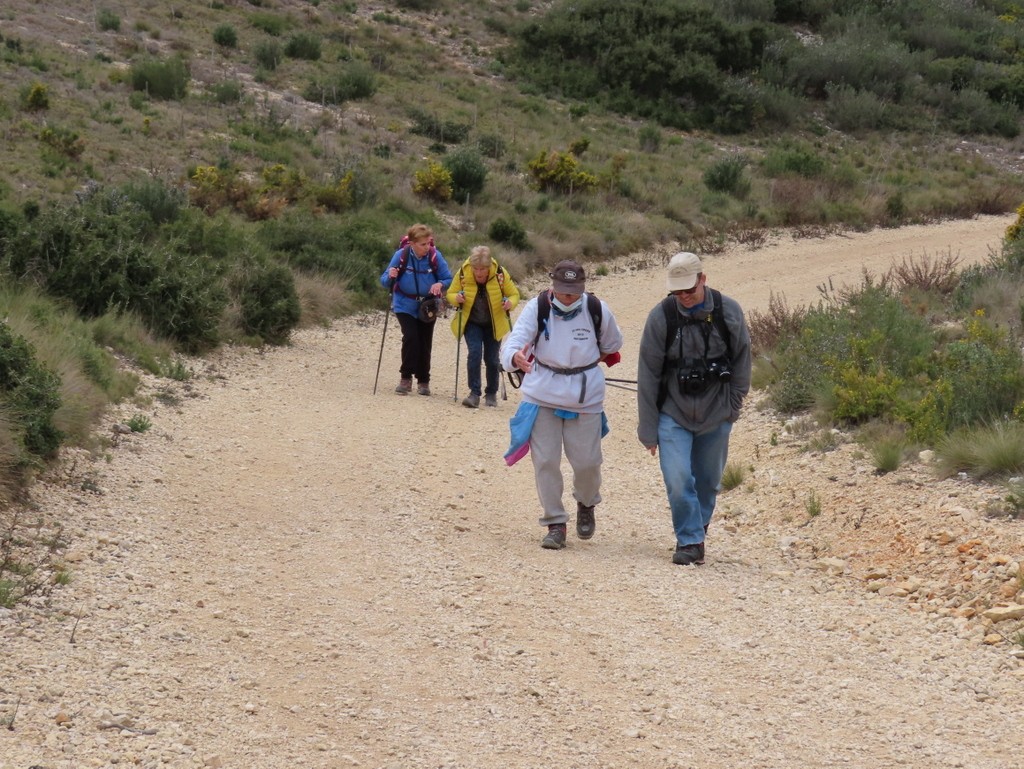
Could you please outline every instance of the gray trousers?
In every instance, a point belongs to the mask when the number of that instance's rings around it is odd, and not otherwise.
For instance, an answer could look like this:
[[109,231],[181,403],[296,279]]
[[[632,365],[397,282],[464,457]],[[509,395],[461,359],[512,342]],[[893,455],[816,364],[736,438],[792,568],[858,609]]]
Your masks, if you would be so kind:
[[600,502],[601,466],[602,462],[601,441],[602,414],[580,414],[575,419],[564,419],[556,415],[552,408],[540,407],[530,437],[530,448],[539,500],[543,511],[538,523],[544,526],[566,523],[569,519],[562,500],[564,485],[561,469],[562,448],[573,471],[573,497],[584,506],[592,506]]

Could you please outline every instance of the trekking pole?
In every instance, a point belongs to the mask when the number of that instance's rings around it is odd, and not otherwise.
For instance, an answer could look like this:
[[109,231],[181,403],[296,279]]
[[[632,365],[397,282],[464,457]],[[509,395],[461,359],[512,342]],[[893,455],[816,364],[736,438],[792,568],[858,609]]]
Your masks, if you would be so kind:
[[[504,376],[500,376],[501,372],[499,372],[499,376],[501,385],[502,400],[507,402],[507,394]],[[511,330],[512,326],[512,320],[511,322],[510,312],[506,310],[505,314],[508,322],[509,329]]]
[[385,319],[378,362],[373,389],[373,394],[376,394],[377,387],[382,359],[388,321],[391,311],[389,306],[386,310]]
[[455,388],[453,396],[453,401],[457,401],[459,364],[459,360],[461,348],[462,324],[462,318],[463,304],[459,304],[458,315],[458,320],[457,347],[455,363]]

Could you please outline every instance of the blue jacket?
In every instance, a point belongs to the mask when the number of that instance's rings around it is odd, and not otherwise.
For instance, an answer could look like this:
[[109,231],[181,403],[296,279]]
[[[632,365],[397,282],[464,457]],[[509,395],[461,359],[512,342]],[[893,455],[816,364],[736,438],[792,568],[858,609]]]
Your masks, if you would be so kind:
[[[442,282],[442,299],[453,278],[450,268],[440,251],[435,249],[437,269],[436,276],[432,271],[429,251],[424,257],[417,257],[410,246],[396,251],[380,278],[381,285],[392,292],[392,308],[395,313],[404,313],[417,317],[420,300],[428,295],[430,286],[437,282]],[[399,265],[404,250],[409,250],[404,273],[393,281],[388,274],[391,268]]]

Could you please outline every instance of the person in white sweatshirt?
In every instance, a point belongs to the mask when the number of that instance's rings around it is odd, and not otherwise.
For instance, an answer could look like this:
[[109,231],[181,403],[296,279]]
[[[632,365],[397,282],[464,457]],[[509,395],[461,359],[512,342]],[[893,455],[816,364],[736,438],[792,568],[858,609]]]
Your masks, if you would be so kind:
[[508,465],[531,452],[538,495],[542,510],[539,523],[548,529],[541,546],[547,549],[560,549],[566,546],[566,529],[569,516],[562,502],[564,482],[561,470],[562,451],[573,470],[573,495],[577,504],[576,528],[579,539],[591,539],[596,529],[594,508],[601,500],[601,439],[608,429],[604,412],[605,376],[597,364],[615,365],[624,338],[608,305],[585,291],[585,271],[579,263],[568,260],[560,262],[550,274],[553,286],[528,302],[501,348],[501,363],[504,370],[522,372],[521,405],[512,420],[513,446],[506,455]]

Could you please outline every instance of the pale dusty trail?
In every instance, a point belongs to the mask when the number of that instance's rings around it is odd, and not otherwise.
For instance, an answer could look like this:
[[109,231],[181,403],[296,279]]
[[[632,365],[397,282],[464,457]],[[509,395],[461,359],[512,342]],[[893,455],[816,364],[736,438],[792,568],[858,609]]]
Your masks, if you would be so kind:
[[[465,410],[453,399],[455,342],[443,323],[435,333],[433,397],[395,397],[399,334],[393,318],[388,327],[378,393],[372,396],[383,315],[299,333],[293,346],[261,353],[226,351],[202,367],[195,394],[173,409],[153,401],[151,433],[129,437],[97,475],[103,496],[55,489],[48,503],[72,519],[75,581],[54,599],[69,614],[61,621],[1,615],[0,699],[22,697],[16,730],[0,732],[0,769],[124,765],[274,769],[366,767],[786,769],[800,767],[1015,769],[1024,755],[1021,664],[941,622],[790,561],[758,514],[800,504],[789,497],[730,502],[741,525],[712,529],[704,568],[673,567],[671,530],[657,464],[636,442],[633,395],[617,389],[609,392],[604,493],[595,539],[555,552],[542,550],[530,461],[506,468],[502,460],[517,396],[511,389],[498,409]],[[733,251],[706,259],[709,282],[751,309],[766,309],[770,292],[783,293],[791,306],[815,302],[821,283],[857,283],[864,268],[878,275],[905,258],[953,252],[964,264],[984,261],[1011,219],[991,218],[780,244],[752,252]],[[635,377],[636,344],[646,315],[664,293],[660,257],[625,261],[591,286],[614,310],[627,337],[618,377]],[[733,456],[767,466],[770,417],[752,414],[736,425]],[[154,735],[100,728],[112,715]],[[814,468],[780,465],[772,473],[814,476]]]

